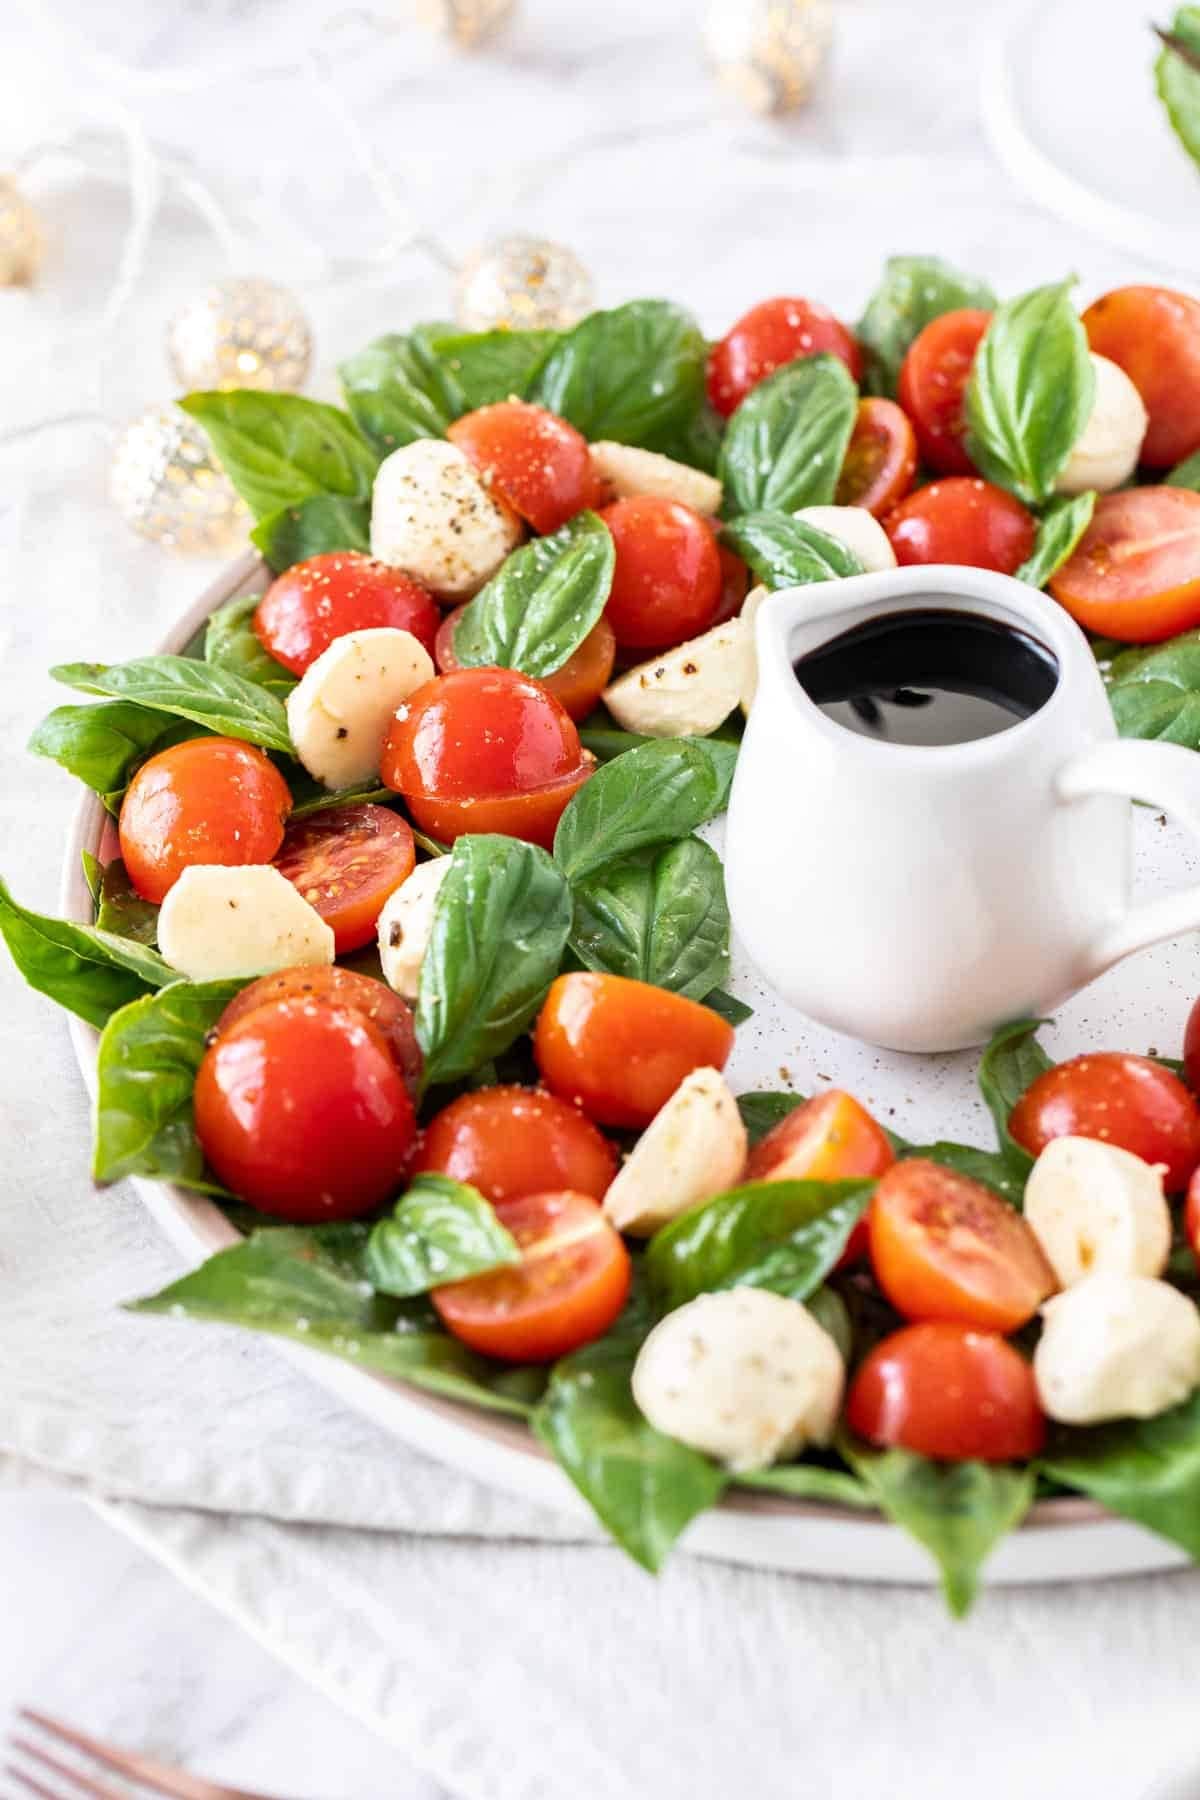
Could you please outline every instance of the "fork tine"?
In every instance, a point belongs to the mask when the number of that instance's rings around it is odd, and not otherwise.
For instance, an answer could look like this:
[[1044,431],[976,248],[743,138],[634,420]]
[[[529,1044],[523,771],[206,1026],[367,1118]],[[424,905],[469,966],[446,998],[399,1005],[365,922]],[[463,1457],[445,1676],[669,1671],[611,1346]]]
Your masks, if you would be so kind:
[[[98,1780],[88,1772],[79,1769],[52,1755],[41,1746],[27,1738],[13,1737],[10,1741],[10,1749],[25,1756],[44,1768],[65,1779],[78,1793],[89,1796],[91,1800],[128,1800],[128,1796]],[[30,1776],[11,1764],[9,1770],[32,1787]],[[36,1792],[51,1793],[50,1789],[34,1788]],[[59,1800],[55,1794],[52,1800]]]
[[14,1781],[25,1791],[39,1797],[39,1800],[61,1800],[61,1796],[45,1786],[18,1766],[10,1763],[5,1765],[4,1773]]
[[[109,1745],[52,1716],[32,1708],[20,1708],[18,1717],[36,1726],[53,1738],[89,1755],[104,1768],[129,1778],[169,1800],[273,1800],[270,1796],[244,1790],[229,1788],[169,1767],[153,1759]],[[95,1785],[92,1791],[102,1800],[129,1800],[126,1796]]]

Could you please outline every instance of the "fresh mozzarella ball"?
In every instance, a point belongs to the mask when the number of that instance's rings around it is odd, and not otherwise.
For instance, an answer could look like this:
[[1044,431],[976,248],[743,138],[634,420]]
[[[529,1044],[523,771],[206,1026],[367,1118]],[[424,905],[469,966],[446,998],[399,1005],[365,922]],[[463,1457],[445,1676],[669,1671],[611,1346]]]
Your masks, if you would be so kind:
[[762,1289],[741,1288],[699,1296],[666,1316],[650,1333],[639,1352],[631,1381],[635,1402],[652,1427],[717,1459],[735,1471],[754,1470],[799,1453],[806,1445],[827,1443],[839,1415],[844,1383],[844,1363],[834,1342],[801,1303]]
[[602,488],[602,505],[623,497],[652,495],[684,503],[704,516],[714,516],[720,512],[723,494],[722,483],[714,477],[656,452],[608,441],[599,441],[590,446],[592,468]]
[[857,557],[865,572],[879,572],[896,567],[896,558],[890,542],[879,521],[865,508],[857,506],[818,505],[799,509],[793,516],[836,539]]
[[306,770],[330,789],[349,788],[378,778],[383,740],[396,709],[436,673],[433,662],[424,646],[407,630],[383,627],[358,630],[337,637],[312,663],[286,700],[289,728],[296,754]]
[[757,615],[770,592],[765,585],[760,584],[752,588],[744,601],[739,618],[747,628],[749,639],[749,647],[746,666],[746,676],[740,702],[743,713],[748,718],[757,689],[758,682],[757,657],[754,629]]
[[1163,1281],[1135,1275],[1100,1272],[1070,1287],[1043,1306],[1044,1329],[1034,1357],[1034,1374],[1042,1407],[1048,1416],[1063,1423],[1085,1425],[1126,1417],[1150,1418],[1183,1401],[1200,1383],[1200,1313],[1189,1298]]
[[739,704],[752,671],[753,645],[749,628],[739,616],[628,671],[604,691],[603,701],[622,729],[650,737],[703,736],[713,732]]
[[1087,423],[1054,487],[1058,494],[1075,495],[1091,489],[1106,493],[1123,485],[1136,468],[1148,423],[1148,414],[1137,388],[1122,368],[1104,356],[1090,354],[1095,376],[1095,397]]
[[437,895],[450,867],[451,857],[439,856],[417,865],[407,879],[389,896],[378,918],[378,945],[383,974],[390,987],[406,999],[415,1000],[418,994],[420,970],[432,933]]
[[399,567],[446,598],[470,598],[494,575],[521,537],[520,521],[507,505],[491,493],[463,452],[446,441],[422,439],[397,449],[382,462],[374,481],[371,524],[371,555]]
[[1039,1155],[1025,1189],[1024,1215],[1064,1288],[1098,1272],[1158,1277],[1166,1266],[1171,1244],[1171,1218],[1164,1195],[1162,1171],[1115,1145],[1089,1138],[1066,1136],[1052,1140]]
[[158,945],[167,962],[190,980],[202,981],[256,976],[295,966],[333,963],[335,933],[281,871],[269,865],[239,866],[195,865],[183,871],[164,899],[158,918]]
[[748,1150],[747,1134],[732,1093],[719,1070],[701,1067],[688,1075],[645,1130],[604,1197],[603,1210],[617,1229],[644,1237],[693,1206],[735,1185],[742,1173]]

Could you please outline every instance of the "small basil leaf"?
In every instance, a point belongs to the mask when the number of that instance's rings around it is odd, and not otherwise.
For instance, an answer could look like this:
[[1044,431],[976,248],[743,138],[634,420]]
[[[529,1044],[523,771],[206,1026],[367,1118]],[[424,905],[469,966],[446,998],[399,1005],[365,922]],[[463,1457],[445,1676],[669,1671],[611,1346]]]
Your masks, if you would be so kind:
[[99,906],[103,874],[102,865],[92,852],[84,848],[80,854],[83,873],[94,905]]
[[852,1359],[854,1340],[853,1326],[848,1308],[841,1295],[832,1286],[824,1285],[809,1295],[804,1303],[810,1313],[833,1340],[837,1347],[844,1363],[849,1364]]
[[734,1027],[740,1026],[754,1016],[754,1009],[738,998],[717,987],[703,997],[703,1002],[708,1008]]
[[285,506],[264,516],[249,534],[275,575],[310,557],[338,550],[370,552],[369,505],[367,501],[335,495],[315,494],[292,505]]
[[467,408],[464,396],[449,366],[438,357],[433,345],[454,329],[441,323],[418,326],[407,334],[386,334],[340,365],[338,371],[349,412],[365,438],[382,454],[419,439],[443,437],[450,423]]
[[454,654],[462,667],[503,666],[539,678],[550,675],[569,659],[598,621],[609,596],[615,564],[615,546],[611,534],[596,513],[585,511],[552,534],[533,540],[513,553],[464,611],[454,631]]
[[178,402],[184,411],[198,420],[213,443],[220,465],[257,520],[318,494],[340,495],[362,500],[369,498],[379,458],[348,415],[338,408],[293,394],[276,394],[247,389],[190,393]]
[[668,301],[635,300],[608,311],[593,312],[558,339],[530,384],[529,396],[568,420],[591,441],[608,440],[654,448],[694,420],[702,405],[706,351],[704,336],[690,314]]
[[753,388],[728,421],[718,469],[725,489],[724,511],[729,518],[762,510],[788,512],[807,505],[833,503],[840,470],[855,422],[858,394],[853,380],[838,357],[823,353],[789,363]]
[[431,1288],[521,1261],[518,1245],[499,1220],[493,1206],[474,1188],[438,1173],[418,1175],[389,1216],[372,1227],[365,1258],[366,1277],[379,1292],[404,1298],[427,1292]]
[[1125,651],[1114,658],[1107,674],[1109,698],[1119,732],[1123,737],[1153,739],[1200,749],[1200,631],[1188,631],[1161,645]]
[[1031,556],[1016,571],[1017,578],[1037,588],[1044,588],[1053,575],[1069,560],[1090,525],[1098,496],[1093,490],[1072,497],[1062,496],[1051,502],[1038,524],[1035,546]]
[[638,746],[601,767],[572,798],[559,821],[554,844],[554,858],[573,884],[642,848],[682,839],[725,807],[736,756],[735,747],[717,742],[686,739],[661,739]]
[[1084,329],[1070,297],[1072,279],[1033,290],[999,307],[978,349],[965,398],[968,451],[981,474],[1012,491],[1028,504],[1038,505],[1047,500],[1090,416],[1095,392],[1095,377]]
[[1166,485],[1185,488],[1194,491],[1200,491],[1200,451],[1197,451],[1174,468],[1166,479]]
[[31,752],[52,759],[103,798],[118,801],[136,766],[152,752],[197,732],[189,726],[183,732],[167,723],[160,712],[130,701],[113,701],[95,705],[66,705],[55,709],[35,728],[27,747]]
[[779,1465],[756,1471],[739,1474],[736,1478],[737,1485],[757,1490],[784,1494],[792,1498],[820,1503],[847,1505],[863,1510],[875,1510],[876,1498],[862,1480],[847,1470],[801,1462]]
[[1155,63],[1155,77],[1158,94],[1165,108],[1172,127],[1184,148],[1196,163],[1200,164],[1200,6],[1190,5],[1178,8],[1169,34],[1173,42],[1165,43]]
[[469,411],[513,397],[523,397],[552,348],[558,343],[560,334],[554,331],[505,329],[476,333],[458,333],[436,338],[431,348],[447,368],[456,385],[463,410]]
[[1038,1466],[1044,1474],[1101,1503],[1108,1511],[1131,1519],[1183,1547],[1194,1560],[1200,1560],[1200,1389],[1180,1405],[1151,1418],[1122,1420],[1087,1428],[1056,1428]]
[[1055,1065],[1037,1042],[1035,1035],[1042,1021],[1018,1021],[1002,1028],[993,1036],[982,1057],[978,1073],[979,1087],[994,1121],[1002,1156],[1012,1173],[1023,1185],[1034,1160],[1011,1136],[1007,1125],[1014,1106],[1035,1079]]
[[757,578],[770,590],[862,574],[864,566],[851,550],[821,529],[783,512],[761,511],[734,518],[722,528],[722,537],[749,566]]
[[574,884],[574,919],[570,943],[585,968],[633,978],[701,1001],[728,976],[730,925],[721,860],[708,845],[693,837],[663,848],[635,853]]
[[53,678],[80,691],[132,702],[157,712],[176,716],[220,733],[291,755],[291,743],[284,706],[276,695],[237,674],[190,657],[158,655],[113,665],[86,663],[59,665],[50,671]]
[[133,887],[123,863],[118,858],[103,868],[98,897],[97,928],[148,947],[155,946],[157,934],[158,907],[140,896]]
[[897,256],[886,261],[883,279],[871,298],[855,333],[867,357],[867,387],[871,392],[895,397],[901,363],[912,343],[928,323],[948,312],[967,308],[991,311],[997,300],[989,285],[961,272],[937,257]]
[[217,609],[208,619],[204,640],[204,658],[212,666],[227,670],[247,681],[271,691],[282,699],[296,686],[296,678],[265,650],[253,628],[253,618],[261,596],[253,595],[236,599]]
[[110,931],[49,917],[20,906],[0,879],[0,930],[16,967],[29,985],[97,1028],[103,1027],[112,1015],[151,990],[165,987],[179,978],[155,951]]
[[397,796],[394,791],[377,785],[339,790],[327,789],[300,768],[288,772],[293,801],[290,819],[302,818],[338,807],[366,803],[378,805],[396,802]]
[[767,1133],[799,1107],[805,1104],[808,1097],[800,1094],[761,1092],[751,1092],[738,1097],[737,1104],[752,1147],[758,1143]]

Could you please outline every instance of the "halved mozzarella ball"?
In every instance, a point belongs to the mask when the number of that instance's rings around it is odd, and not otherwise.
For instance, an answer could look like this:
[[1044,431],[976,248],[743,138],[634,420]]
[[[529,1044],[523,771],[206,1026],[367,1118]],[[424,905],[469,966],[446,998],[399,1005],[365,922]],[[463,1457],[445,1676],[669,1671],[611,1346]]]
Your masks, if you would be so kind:
[[741,1288],[699,1296],[666,1316],[647,1337],[636,1360],[631,1384],[635,1402],[650,1424],[663,1433],[716,1458],[735,1471],[754,1470],[799,1453],[806,1445],[827,1443],[840,1412],[845,1368],[836,1344],[801,1303],[763,1289]]
[[862,506],[815,505],[797,510],[793,515],[796,519],[811,525],[839,541],[856,556],[865,572],[877,572],[896,567],[896,557],[886,533],[877,519]]
[[256,976],[295,966],[333,963],[335,933],[281,871],[270,865],[240,866],[194,865],[180,875],[163,901],[158,918],[158,946],[167,962],[190,980],[203,981]]
[[384,977],[391,988],[406,999],[415,1000],[418,994],[421,967],[432,933],[437,895],[450,867],[450,856],[438,856],[416,866],[408,877],[387,899],[378,919],[378,947]]
[[590,446],[592,468],[601,488],[600,505],[629,496],[652,495],[684,503],[704,516],[717,516],[722,505],[723,491],[721,482],[711,475],[653,451],[609,441],[599,441]]
[[1052,1140],[1039,1155],[1026,1185],[1024,1214],[1063,1288],[1100,1272],[1158,1277],[1166,1266],[1171,1244],[1171,1218],[1164,1194],[1162,1171],[1114,1144],[1082,1137],[1065,1136]]
[[603,702],[623,729],[649,737],[704,736],[714,731],[739,704],[751,674],[753,645],[748,625],[739,616],[630,670],[604,690]]
[[349,788],[378,778],[383,740],[397,708],[436,673],[433,661],[424,646],[407,630],[384,627],[356,630],[336,638],[312,663],[286,700],[289,728],[297,757],[309,773],[332,790]]
[[1072,450],[1070,458],[1054,484],[1057,494],[1074,495],[1092,489],[1105,493],[1120,487],[1129,479],[1137,465],[1148,424],[1148,413],[1136,386],[1121,367],[1109,359],[1092,352],[1091,360],[1095,376],[1095,394],[1091,412],[1083,431]]
[[719,1071],[705,1066],[688,1075],[645,1130],[604,1197],[603,1210],[618,1230],[645,1237],[679,1214],[735,1185],[743,1172],[748,1150],[747,1134],[733,1094]]
[[382,462],[374,481],[371,523],[371,550],[373,557],[403,569],[439,595],[457,600],[471,597],[494,575],[523,534],[518,516],[488,488],[462,451],[446,441],[422,439],[397,449]]
[[1045,1325],[1032,1363],[1040,1400],[1048,1417],[1068,1424],[1087,1425],[1120,1418],[1154,1416],[1185,1400],[1200,1383],[1200,1313],[1188,1297],[1163,1281],[1136,1275],[1101,1273],[1088,1277],[1047,1302],[1042,1310]]

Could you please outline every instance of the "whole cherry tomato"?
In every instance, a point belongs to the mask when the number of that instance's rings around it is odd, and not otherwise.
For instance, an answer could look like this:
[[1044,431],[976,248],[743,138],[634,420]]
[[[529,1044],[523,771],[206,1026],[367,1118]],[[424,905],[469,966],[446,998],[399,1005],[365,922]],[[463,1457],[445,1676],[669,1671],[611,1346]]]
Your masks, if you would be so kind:
[[1037,1455],[1045,1442],[1045,1425],[1030,1364],[1002,1337],[945,1321],[915,1324],[887,1336],[868,1353],[852,1381],[845,1411],[851,1431],[882,1448],[897,1446],[937,1460],[1022,1461]]
[[1200,624],[1200,493],[1167,486],[1149,486],[1100,495],[1089,527],[1070,558],[1050,580],[1050,592],[1085,629],[1126,642],[1147,643],[1162,640]]
[[194,865],[248,865],[268,863],[279,849],[293,801],[286,781],[262,751],[246,743],[222,736],[188,739],[149,758],[134,775],[123,799],[119,820],[120,852],[132,884],[143,899],[160,903],[184,869]]
[[707,375],[708,395],[714,407],[724,416],[730,416],[754,386],[786,363],[827,350],[841,359],[857,384],[862,378],[862,357],[860,349],[851,332],[824,306],[801,298],[780,297],[759,303],[742,316],[710,352]]
[[415,849],[410,825],[393,810],[369,802],[328,808],[292,821],[274,863],[335,932],[335,953],[342,956],[373,941],[378,917],[389,895],[407,879],[415,865]]
[[718,552],[721,566],[722,582],[721,593],[717,609],[712,621],[713,627],[725,623],[740,614],[751,585],[750,570],[739,555],[722,542],[718,541]]
[[700,634],[712,625],[722,598],[723,575],[716,539],[708,522],[687,505],[657,496],[634,496],[613,502],[599,513],[613,536],[616,549],[616,565],[606,613],[621,649],[664,649]]
[[1148,1058],[1117,1051],[1081,1055],[1051,1068],[1036,1079],[1018,1101],[1009,1119],[1009,1132],[1035,1158],[1053,1138],[1070,1135],[1100,1139],[1132,1153],[1148,1163],[1162,1165],[1167,1192],[1182,1192],[1200,1161],[1200,1106],[1182,1081],[1167,1068]]
[[912,424],[900,406],[888,399],[872,397],[859,401],[854,429],[844,459],[836,492],[837,505],[860,505],[877,517],[883,517],[909,492],[917,470],[917,443]]
[[[569,658],[556,670],[541,679],[541,683],[560,703],[574,721],[581,722],[592,712],[612,675],[616,653],[616,639],[607,618],[603,615]],[[446,615],[438,633],[435,658],[440,673],[449,673],[460,667],[453,646],[454,631],[466,607],[461,607]]]
[[423,1061],[416,1035],[413,1014],[409,1004],[381,980],[333,965],[294,966],[251,981],[224,1009],[215,1031],[218,1037],[259,1007],[283,1000],[310,1000],[320,1003],[328,1002],[363,1015],[382,1035],[415,1102]]
[[298,563],[280,574],[269,586],[254,613],[253,628],[267,652],[294,674],[301,675],[338,636],[361,629],[387,627],[410,631],[432,655],[440,612],[427,590],[405,572],[354,550],[324,553]]
[[1185,1030],[1183,1050],[1184,1069],[1188,1085],[1194,1093],[1200,1089],[1200,999],[1198,999],[1190,1010]]
[[1114,290],[1093,303],[1082,315],[1091,350],[1117,363],[1135,384],[1149,413],[1149,424],[1141,453],[1142,462],[1149,468],[1170,468],[1200,448],[1200,300],[1168,288],[1135,285]]
[[578,1108],[543,1091],[516,1086],[498,1086],[464,1094],[438,1113],[425,1128],[414,1167],[416,1172],[438,1172],[472,1185],[495,1205],[530,1194],[568,1189],[600,1201],[616,1174],[616,1156],[612,1146]]
[[978,347],[990,325],[992,314],[978,309],[959,309],[934,318],[916,337],[905,356],[898,382],[898,401],[913,423],[922,459],[933,469],[945,475],[966,475],[974,470],[966,445],[965,395]]
[[515,399],[487,405],[462,417],[449,426],[446,436],[462,450],[484,479],[537,533],[551,533],[580,511],[595,504],[598,492],[586,439],[566,420],[538,405]]
[[[748,1181],[797,1180],[832,1181],[881,1175],[895,1162],[895,1154],[885,1131],[851,1094],[832,1088],[798,1107],[771,1129],[749,1153],[744,1179]],[[868,1230],[865,1218],[855,1226],[841,1260],[843,1265],[858,1260],[867,1250]]]
[[1031,513],[1010,493],[981,479],[962,476],[937,481],[909,495],[886,518],[884,526],[899,564],[953,563],[1013,574],[1033,551],[1037,528]]

